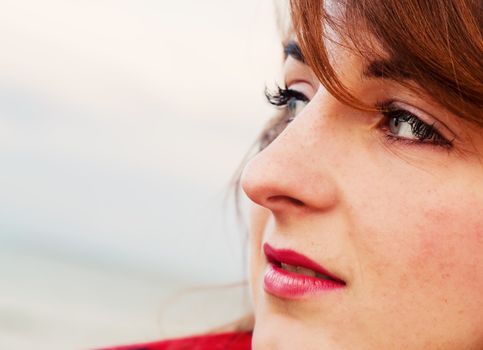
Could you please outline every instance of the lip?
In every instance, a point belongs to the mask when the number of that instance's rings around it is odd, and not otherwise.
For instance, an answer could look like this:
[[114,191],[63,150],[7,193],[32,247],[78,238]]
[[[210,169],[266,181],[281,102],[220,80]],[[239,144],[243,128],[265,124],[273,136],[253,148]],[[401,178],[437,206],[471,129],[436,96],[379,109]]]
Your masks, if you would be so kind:
[[[263,249],[268,261],[269,265],[265,272],[264,279],[264,288],[266,292],[275,296],[286,299],[300,299],[329,292],[338,290],[345,287],[346,283],[341,279],[329,272],[323,267],[309,258],[295,251],[288,249],[276,249],[265,242]],[[331,279],[324,279],[316,277],[308,276],[285,270],[280,267],[281,263],[307,268],[330,278]]]

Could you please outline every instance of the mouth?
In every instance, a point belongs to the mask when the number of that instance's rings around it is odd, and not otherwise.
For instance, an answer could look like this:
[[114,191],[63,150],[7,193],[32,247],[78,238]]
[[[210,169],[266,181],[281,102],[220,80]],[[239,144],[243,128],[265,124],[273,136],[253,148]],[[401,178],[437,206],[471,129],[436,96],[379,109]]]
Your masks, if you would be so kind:
[[312,295],[342,288],[347,284],[344,281],[328,271],[320,265],[303,255],[292,250],[282,249],[276,249],[265,242],[263,249],[269,264],[264,277],[264,287],[266,292],[275,296],[288,299],[298,299]]

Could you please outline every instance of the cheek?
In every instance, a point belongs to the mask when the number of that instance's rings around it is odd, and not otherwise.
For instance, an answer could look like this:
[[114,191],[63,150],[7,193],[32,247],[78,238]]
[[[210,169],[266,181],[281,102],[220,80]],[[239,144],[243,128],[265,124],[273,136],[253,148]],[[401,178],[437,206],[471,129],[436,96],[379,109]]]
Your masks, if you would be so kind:
[[[427,223],[426,227],[422,227],[415,244],[415,253],[408,261],[408,266],[415,271],[419,269],[424,273],[430,273],[441,285],[448,281],[453,281],[458,283],[457,287],[471,286],[472,285],[483,287],[483,214],[483,198],[472,198],[472,194],[468,193],[465,197],[458,196],[448,201],[435,203],[421,212],[420,220]],[[422,270],[423,265],[428,267]]]
[[414,237],[411,233],[413,253],[408,254],[408,267],[415,272],[428,273],[441,280],[450,279],[459,279],[464,282],[472,280],[476,282],[475,277],[482,276],[482,271],[483,231],[483,198],[471,198],[471,193],[462,193],[466,196],[456,196],[446,195],[431,197],[432,201],[425,202],[424,206],[418,215],[414,215],[416,219]]
[[353,185],[352,232],[350,239],[357,263],[354,273],[354,292],[356,303],[351,314],[353,319],[366,327],[379,329],[387,334],[387,339],[411,333],[409,342],[419,339],[439,339],[448,341],[475,338],[474,334],[483,335],[482,313],[483,301],[481,294],[483,286],[483,190],[459,183],[448,181],[437,189],[433,183],[417,178],[410,183],[378,182],[379,188],[372,191],[363,188],[359,191]]
[[[423,190],[429,188],[430,184],[420,184],[399,187],[400,192],[386,193],[378,198],[367,198],[359,207],[365,214],[359,217],[359,229],[355,239],[356,250],[359,254],[364,273],[372,282],[371,294],[377,295],[388,303],[407,302],[412,309],[418,305],[436,313],[443,312],[443,308],[456,314],[462,310],[473,312],[483,307],[483,301],[480,295],[483,288],[483,196],[469,188],[450,184],[430,192]],[[386,198],[398,198],[393,201]]]

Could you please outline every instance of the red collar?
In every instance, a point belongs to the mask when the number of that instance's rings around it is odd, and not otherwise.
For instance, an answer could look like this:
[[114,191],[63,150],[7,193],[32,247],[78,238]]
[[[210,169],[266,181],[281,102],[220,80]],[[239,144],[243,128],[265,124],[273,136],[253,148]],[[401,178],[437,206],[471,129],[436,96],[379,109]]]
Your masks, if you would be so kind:
[[100,349],[98,350],[250,350],[252,334],[251,332],[231,332],[229,333],[224,333],[204,335],[193,336],[146,343],[112,347]]

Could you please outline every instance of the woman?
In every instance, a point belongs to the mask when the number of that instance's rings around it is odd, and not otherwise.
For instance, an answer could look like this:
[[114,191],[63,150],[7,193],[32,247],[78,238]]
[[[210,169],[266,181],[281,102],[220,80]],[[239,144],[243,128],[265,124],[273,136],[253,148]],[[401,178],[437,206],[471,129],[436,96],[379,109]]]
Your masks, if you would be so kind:
[[[283,113],[261,137],[261,150],[245,167],[241,180],[242,189],[254,203],[251,219],[250,246],[250,280],[255,322],[252,339],[253,349],[483,349],[483,71],[482,4],[480,0],[357,0],[335,1],[291,0],[294,36],[285,39],[284,87],[266,95],[270,102],[283,108]],[[213,341],[209,348],[238,336],[240,348],[249,348],[250,333],[229,333],[151,345],[151,349],[181,346],[187,342]]]

